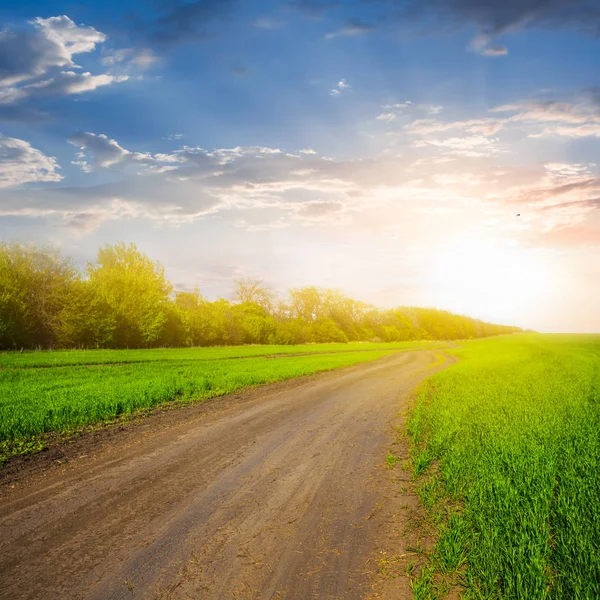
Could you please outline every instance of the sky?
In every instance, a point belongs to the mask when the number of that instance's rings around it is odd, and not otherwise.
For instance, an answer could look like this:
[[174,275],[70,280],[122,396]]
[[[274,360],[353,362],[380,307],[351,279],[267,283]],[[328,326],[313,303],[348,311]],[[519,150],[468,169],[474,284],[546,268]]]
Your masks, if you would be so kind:
[[234,278],[257,275],[277,291],[308,285],[337,288],[354,298],[383,307],[414,305],[441,308],[495,322],[554,332],[600,332],[600,0],[148,0],[91,2],[16,0],[0,4],[0,239],[58,246],[82,268],[104,243],[131,242],[162,264],[177,290],[199,289],[207,298],[230,297]]

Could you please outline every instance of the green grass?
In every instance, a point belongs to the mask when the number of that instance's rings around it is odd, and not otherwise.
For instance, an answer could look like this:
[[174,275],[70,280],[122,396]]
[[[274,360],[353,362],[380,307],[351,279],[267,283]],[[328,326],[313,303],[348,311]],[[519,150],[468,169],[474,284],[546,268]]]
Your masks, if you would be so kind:
[[68,432],[78,427],[106,421],[165,403],[184,403],[224,395],[245,387],[273,382],[375,360],[389,353],[425,347],[438,347],[444,343],[429,344],[425,342],[397,344],[329,344],[298,346],[262,346],[184,349],[6,353],[2,355],[3,368],[0,372],[0,461],[10,455],[39,450],[45,433],[52,432]]
[[76,350],[0,352],[0,368],[24,368],[127,363],[197,360],[212,360],[274,355],[297,354],[351,352],[369,350],[406,350],[439,348],[448,346],[445,342],[433,341],[412,341],[410,342],[375,343],[364,342],[293,345],[258,345],[179,348],[173,349],[169,348],[126,350]]
[[600,336],[568,336],[527,334],[465,343],[462,349],[454,351],[462,361],[429,379],[421,388],[407,424],[419,496],[438,532],[438,542],[430,557],[429,565],[412,583],[417,597],[443,597],[443,587],[449,581],[459,581],[464,598],[543,599],[600,599]]

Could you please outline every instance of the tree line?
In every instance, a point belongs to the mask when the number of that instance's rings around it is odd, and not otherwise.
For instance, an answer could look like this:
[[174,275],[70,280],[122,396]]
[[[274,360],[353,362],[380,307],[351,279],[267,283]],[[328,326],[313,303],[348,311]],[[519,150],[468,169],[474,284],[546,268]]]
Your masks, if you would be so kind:
[[476,338],[520,331],[519,328],[492,324],[437,309],[406,307],[383,310],[347,297],[337,290],[306,287],[289,290],[286,299],[280,299],[258,278],[239,278],[234,283],[235,302],[223,298],[210,302],[197,291],[177,291],[166,278],[163,267],[143,253],[133,244],[118,243],[100,248],[95,262],[87,264],[83,272],[56,249],[15,242],[0,242],[0,349],[63,348],[136,348],[258,344],[291,344],[358,341],[381,341],[388,342],[435,339],[446,340]]

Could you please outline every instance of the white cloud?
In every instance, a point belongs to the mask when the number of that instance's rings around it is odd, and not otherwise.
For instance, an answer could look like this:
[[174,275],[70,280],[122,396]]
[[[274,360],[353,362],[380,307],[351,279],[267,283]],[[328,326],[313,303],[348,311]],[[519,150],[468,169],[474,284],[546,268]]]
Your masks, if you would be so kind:
[[95,76],[88,72],[82,73],[78,73],[71,71],[63,71],[51,78],[22,87],[20,91],[23,92],[25,97],[34,98],[49,95],[56,95],[61,96],[65,95],[78,94],[94,90],[100,87],[128,80],[128,76],[115,76],[106,74],[96,75]]
[[468,157],[484,157],[499,153],[501,149],[496,139],[491,139],[482,135],[472,135],[461,137],[452,137],[444,139],[437,139],[429,137],[415,142],[415,146],[419,147],[434,146],[443,149],[448,150],[453,154]]
[[389,113],[383,113],[379,114],[376,118],[376,120],[385,121],[391,122],[396,120],[397,116],[395,113],[391,113],[387,112]]
[[349,85],[345,79],[340,79],[336,85],[336,87],[330,90],[329,94],[333,96],[337,96],[339,95],[343,92],[347,90],[351,89],[351,85]]
[[[46,19],[38,18],[30,22],[30,28],[22,31],[0,31],[0,56],[4,57],[0,74],[0,117],[6,119],[26,119],[38,118],[42,113],[35,108],[35,103],[46,96],[64,96],[92,91],[98,88],[127,80],[127,75],[107,73],[95,74],[79,71],[80,67],[74,61],[74,57],[79,54],[92,52],[106,40],[106,36],[92,27],[77,25],[68,17],[64,15]],[[137,54],[129,59],[140,61],[140,65],[152,60],[152,55]]]
[[346,210],[346,204],[338,200],[313,200],[292,207],[293,212],[295,219],[308,224],[331,224],[332,222],[343,223],[349,223],[351,219]]
[[[491,137],[501,132],[510,130],[529,138],[564,137],[578,138],[589,137],[600,137],[600,98],[591,91],[586,94],[571,94],[572,101],[536,100],[498,106],[488,110],[493,116],[452,121],[429,117],[439,115],[442,110],[441,106],[414,103],[407,101],[400,103],[382,105],[383,112],[376,116],[376,120],[392,124],[399,123],[398,127],[390,130],[388,135],[402,139],[406,133],[423,139],[416,144],[423,146],[429,144],[441,146],[458,144],[454,138],[473,138],[468,141],[475,143],[475,138],[479,139],[478,146],[484,146],[483,137],[490,138],[489,148],[494,142]],[[445,143],[443,137],[436,140],[429,139],[434,134],[447,134],[453,141]],[[431,116],[423,118],[424,113]]]
[[495,57],[502,56],[507,56],[508,52],[507,48],[503,46],[494,45],[485,48],[481,52],[482,55]]
[[[485,210],[496,210],[493,228],[523,236],[535,224],[543,232],[566,226],[582,226],[596,205],[600,189],[593,165],[550,163],[543,168],[497,167],[489,157],[502,150],[496,140],[476,135],[418,140],[419,150],[406,147],[400,160],[397,155],[348,160],[329,158],[310,152],[289,153],[270,147],[240,147],[209,150],[185,146],[170,153],[150,153],[131,150],[103,134],[78,133],[68,139],[78,150],[76,162],[85,170],[110,170],[120,179],[100,185],[42,189],[3,190],[0,200],[0,214],[53,220],[80,236],[109,221],[131,220],[176,226],[215,216],[220,224],[254,231],[328,226],[355,230],[384,231],[392,221],[396,231],[410,232],[427,218],[429,227],[447,228],[449,219],[456,219],[456,225],[481,219],[481,227],[493,227]],[[19,181],[58,181],[58,172],[37,170]],[[437,158],[441,154],[454,159],[441,165]],[[528,215],[514,224],[514,214],[518,211]]]
[[495,119],[474,119],[462,121],[442,121],[430,119],[418,119],[406,125],[403,129],[410,134],[427,136],[433,133],[444,132],[455,130],[459,130],[466,133],[489,136],[497,133],[505,126],[507,121],[503,119]]
[[339,37],[354,37],[368,33],[374,29],[372,25],[356,20],[351,20],[338,30],[325,35],[325,39],[330,40]]
[[0,187],[10,187],[32,182],[54,182],[59,181],[63,178],[58,172],[59,167],[55,158],[46,156],[39,150],[33,147],[26,141],[12,137],[0,136]]
[[92,27],[77,26],[69,17],[64,15],[45,19],[37,17],[33,22],[37,28],[43,31],[47,39],[53,42],[62,48],[69,61],[74,54],[86,53],[94,50],[97,44],[105,41],[106,36]]
[[574,102],[547,100],[542,100],[503,105],[490,110],[495,113],[514,113],[504,119],[504,123],[517,124],[521,123],[531,126],[539,126],[540,130],[530,132],[529,137],[563,136],[568,137],[600,137],[600,104],[597,98],[585,97]]
[[70,19],[64,15],[47,19],[38,18],[31,22],[34,28],[26,31],[13,31],[5,30],[0,33],[0,53],[4,58],[2,73],[0,77],[0,85],[9,86],[41,76],[56,68],[77,67],[73,60],[73,55],[93,51],[98,43],[103,43],[107,37],[93,28],[78,26]]
[[376,117],[377,120],[391,122],[395,121],[399,117],[413,117],[424,115],[439,115],[443,110],[443,106],[439,105],[423,104],[415,104],[408,100],[402,103],[390,103],[382,105],[383,112]]
[[84,170],[91,170],[91,166],[106,167],[113,166],[133,154],[120,146],[114,139],[109,139],[105,134],[96,135],[92,133],[81,133],[74,134],[68,138],[68,142],[77,147],[82,151],[78,156],[82,159],[86,156],[86,151],[91,157],[91,163],[87,162],[82,162],[82,167],[85,166]]
[[102,64],[108,67],[128,69],[134,69],[138,71],[145,71],[153,67],[160,62],[159,58],[151,49],[145,48],[141,49],[129,48],[122,48],[113,51],[102,58]]

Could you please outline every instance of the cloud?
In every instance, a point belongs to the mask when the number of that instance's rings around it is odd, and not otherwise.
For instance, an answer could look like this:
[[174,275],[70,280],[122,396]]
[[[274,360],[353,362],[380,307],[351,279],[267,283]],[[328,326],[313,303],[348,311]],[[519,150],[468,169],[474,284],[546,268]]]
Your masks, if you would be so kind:
[[92,27],[77,26],[69,17],[63,15],[46,19],[38,18],[34,19],[33,23],[44,33],[46,38],[62,48],[66,58],[68,55],[69,64],[72,64],[71,57],[75,54],[85,53],[93,51],[97,44],[105,41],[106,36]]
[[516,207],[513,209],[521,214],[519,225],[535,235],[540,235],[564,228],[578,226],[586,222],[590,214],[600,207],[600,178],[595,170],[595,165],[584,165],[576,163],[547,163],[536,172],[530,173],[523,182],[516,185],[505,179],[503,189],[498,188],[488,195],[488,200],[503,205],[510,204]]
[[387,112],[389,113],[383,113],[379,114],[376,118],[376,120],[385,121],[392,122],[390,121],[395,121],[397,117],[396,113]]
[[[400,138],[406,134],[422,138],[421,146],[429,144],[443,146],[443,137],[437,136],[437,140],[431,137],[441,133],[455,138],[472,136],[489,138],[507,130],[520,133],[526,138],[539,138],[555,136],[576,138],[600,136],[600,96],[593,90],[579,93],[567,95],[568,100],[542,99],[529,100],[498,106],[488,110],[493,116],[454,121],[437,118],[422,118],[423,112],[429,115],[441,113],[442,107],[414,104],[408,101],[396,104],[386,104],[381,107],[386,111],[376,116],[376,120],[388,123],[392,128],[387,134]],[[399,127],[393,128],[398,121]],[[413,119],[406,123],[407,118]]]
[[600,196],[600,178],[595,174],[593,165],[554,163],[546,163],[541,178],[533,184],[520,186],[508,192],[508,197],[512,202],[535,204],[540,204],[546,207],[569,204],[573,202],[583,202]]
[[63,221],[66,228],[76,235],[85,235],[95,230],[103,224],[105,220],[109,220],[101,213],[89,213],[83,212],[70,215]]
[[293,207],[293,215],[295,219],[308,225],[323,224],[328,225],[334,223],[342,224],[343,223],[348,223],[352,220],[347,212],[347,204],[338,200],[329,200],[327,201],[319,200],[304,202],[298,206]]
[[127,80],[128,76],[115,76],[106,74],[96,75],[92,75],[88,72],[82,73],[78,73],[71,71],[64,71],[57,74],[52,78],[31,84],[20,88],[19,92],[22,93],[22,98],[34,99],[46,96],[62,96],[82,93],[95,90],[100,87],[122,82]]
[[351,87],[347,82],[345,79],[340,79],[336,85],[336,87],[330,90],[329,94],[332,96],[337,96],[341,94],[341,93],[350,89],[351,89]]
[[[538,168],[499,166],[490,158],[502,149],[495,140],[473,135],[429,139],[416,149],[408,145],[402,155],[340,160],[300,151],[293,153],[270,147],[238,147],[209,150],[186,146],[165,154],[131,150],[105,134],[75,133],[68,140],[78,149],[77,163],[86,171],[100,170],[110,174],[111,183],[73,187],[19,188],[13,186],[26,181],[60,180],[54,160],[37,154],[36,167],[21,168],[22,175],[0,194],[0,215],[51,220],[80,236],[111,220],[143,220],[160,225],[176,226],[218,215],[218,222],[250,231],[286,228],[331,226],[382,233],[394,222],[394,232],[411,230],[433,220],[443,229],[471,222],[528,239],[559,228],[585,224],[600,199],[600,183],[594,166],[574,163],[550,163]],[[440,151],[451,157],[462,157],[441,166],[436,159]],[[12,178],[18,170],[11,164],[4,169]],[[523,212],[524,218],[515,223],[514,212]],[[487,213],[501,215],[492,219]],[[25,145],[28,152],[38,152]]]
[[471,157],[484,157],[502,152],[497,140],[481,135],[470,135],[472,136],[452,137],[444,139],[438,139],[430,137],[418,141],[413,144],[417,147],[422,147],[433,146],[444,150],[448,150],[452,155]]
[[89,133],[76,133],[68,141],[79,149],[77,163],[86,171],[99,169],[115,171],[122,179],[110,184],[82,187],[30,190],[2,194],[0,205],[0,215],[58,218],[72,231],[85,232],[108,220],[142,218],[175,225],[196,220],[219,211],[274,211],[300,223],[349,222],[347,205],[361,201],[360,180],[370,180],[376,186],[382,178],[375,163],[341,163],[307,152],[290,154],[275,148],[257,147],[239,147],[209,151],[199,148],[184,147],[170,154],[154,154],[131,151],[106,135]]
[[482,50],[481,54],[488,56],[492,56],[494,57],[501,56],[505,56],[509,53],[506,47],[497,45],[492,45]]
[[498,133],[506,124],[506,120],[498,119],[473,119],[462,121],[443,121],[428,119],[418,119],[404,126],[404,130],[410,134],[425,136],[434,133],[456,130],[471,134],[476,134],[488,136]]
[[495,39],[523,30],[532,28],[573,29],[597,37],[600,33],[600,6],[596,0],[488,0],[370,0],[370,3],[381,11],[380,20],[387,27],[401,28],[408,34],[413,34],[419,28],[414,24],[422,23],[422,34],[448,29],[476,28],[476,33],[469,48],[487,55],[497,56],[502,54],[492,50],[497,45],[491,45]]
[[114,139],[109,139],[105,134],[96,135],[92,133],[80,132],[69,137],[68,142],[75,146],[79,147],[82,153],[78,155],[82,160],[85,156],[86,151],[91,157],[91,162],[86,162],[78,163],[86,170],[90,170],[94,167],[109,167],[121,162],[132,154],[120,146]]
[[374,30],[374,26],[357,19],[351,19],[347,21],[345,25],[338,30],[325,35],[325,39],[334,39],[338,37],[354,37],[368,33]]
[[46,156],[39,150],[33,147],[26,141],[12,137],[0,136],[0,187],[10,187],[32,182],[57,182],[63,178],[58,172],[59,167],[55,158]]
[[106,41],[106,36],[92,27],[76,25],[69,17],[64,15],[45,19],[39,18],[34,19],[26,31],[0,31],[0,119],[28,121],[40,120],[46,114],[35,105],[37,101],[48,96],[64,96],[92,91],[99,87],[125,81],[128,76],[107,74],[92,75],[88,72],[78,72],[79,67],[74,61],[74,55],[95,51],[97,45]]
[[391,122],[396,120],[399,117],[413,117],[424,114],[431,115],[439,115],[443,110],[443,106],[426,104],[415,104],[407,99],[404,103],[383,104],[381,108],[385,111],[376,117],[376,120]]
[[141,72],[145,71],[153,67],[160,62],[160,58],[149,48],[135,49],[137,48],[121,48],[106,54],[102,60],[102,64],[108,67],[117,68],[122,68],[126,70],[132,69]]
[[511,112],[516,114],[511,117],[511,121],[532,121],[555,122],[573,124],[583,124],[591,121],[595,122],[600,120],[600,105],[589,102],[570,103],[572,102],[561,102],[550,100],[540,100],[499,106],[491,109],[491,112],[498,113],[504,113]]
[[492,109],[492,113],[514,113],[504,119],[504,123],[517,124],[521,123],[542,127],[537,131],[530,132],[529,137],[547,137],[553,135],[571,137],[595,137],[600,136],[600,103],[594,94],[579,94],[575,101],[535,100],[499,106]]
[[92,27],[78,26],[65,15],[46,19],[37,18],[31,22],[34,28],[26,31],[0,31],[0,85],[6,87],[44,75],[53,68],[75,67],[73,55],[93,51],[98,43],[104,42],[105,36]]

